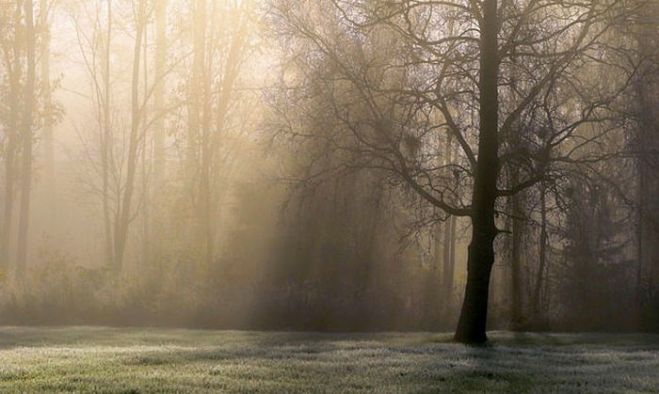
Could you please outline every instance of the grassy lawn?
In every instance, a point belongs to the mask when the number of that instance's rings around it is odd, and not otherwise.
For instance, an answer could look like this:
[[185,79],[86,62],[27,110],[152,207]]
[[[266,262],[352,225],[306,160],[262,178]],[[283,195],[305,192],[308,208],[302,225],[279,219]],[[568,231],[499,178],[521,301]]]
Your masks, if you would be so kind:
[[438,334],[348,334],[280,333],[155,329],[121,329],[86,327],[48,328],[30,328],[0,327],[0,392],[32,392],[36,391],[79,392],[417,392],[655,392],[659,389],[659,336],[621,335],[514,334],[502,332],[491,333],[492,345],[484,348],[472,348],[450,343],[450,336]]

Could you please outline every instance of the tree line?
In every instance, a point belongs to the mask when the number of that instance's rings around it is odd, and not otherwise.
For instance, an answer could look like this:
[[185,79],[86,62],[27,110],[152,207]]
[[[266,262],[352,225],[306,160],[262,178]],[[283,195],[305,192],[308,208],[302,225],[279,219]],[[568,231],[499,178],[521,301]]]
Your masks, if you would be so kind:
[[[103,1],[15,0],[1,8],[0,123],[3,197],[0,257],[3,268],[3,314],[28,321],[54,298],[80,306],[67,317],[129,322],[140,316],[176,324],[184,317],[196,324],[273,328],[354,329],[456,329],[456,341],[484,343],[488,326],[518,329],[657,329],[659,260],[656,194],[659,184],[657,63],[659,9],[652,1],[468,0],[436,1],[397,0],[255,1],[247,0],[107,0]],[[91,215],[81,227],[54,213],[66,204],[46,198],[37,219],[31,218],[34,195],[68,194]],[[71,253],[60,242],[39,256],[37,233],[62,234],[76,233]],[[79,263],[72,254],[91,260]],[[88,240],[95,247],[83,253]]]

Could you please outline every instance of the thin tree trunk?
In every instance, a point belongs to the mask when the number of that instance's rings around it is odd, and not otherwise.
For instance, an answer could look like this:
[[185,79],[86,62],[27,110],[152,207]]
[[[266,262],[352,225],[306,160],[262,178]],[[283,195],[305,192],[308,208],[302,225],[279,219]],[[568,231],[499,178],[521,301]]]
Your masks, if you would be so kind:
[[442,287],[443,279],[442,273],[443,261],[443,251],[445,223],[439,222],[434,225],[433,232],[433,258],[429,275],[424,278],[425,284],[424,284],[426,303],[430,306],[425,309],[426,315],[425,319],[429,329],[435,329],[441,321],[445,308],[446,301],[443,297],[443,291]]
[[[141,152],[141,158],[142,166],[141,170],[142,212],[142,245],[141,249],[142,257],[142,263],[146,264],[151,260],[150,211],[150,190],[149,179],[150,165],[153,165],[148,161],[152,158],[148,154],[147,147],[149,143],[149,138],[145,135],[143,137],[143,148]],[[148,31],[145,27],[144,34],[144,43],[142,47],[144,61],[143,62],[143,95],[146,99],[148,95],[148,58],[147,54],[148,42]],[[148,115],[148,108],[144,103],[145,107],[141,116],[145,120]],[[149,131],[145,129],[144,132],[145,134]]]
[[636,284],[636,300],[638,311],[638,317],[640,325],[643,325],[643,305],[645,300],[643,286],[644,254],[644,237],[645,233],[644,228],[645,223],[644,219],[645,201],[645,169],[642,157],[637,159],[638,171],[638,192],[637,235],[637,261]]
[[154,124],[155,131],[154,136],[154,190],[156,194],[161,191],[165,177],[166,170],[165,153],[165,140],[166,134],[164,118],[161,114],[164,107],[165,69],[167,51],[166,34],[166,26],[167,0],[158,0],[155,5],[156,23],[155,62],[154,112],[158,117]]
[[[221,166],[216,157],[220,146],[221,137],[224,130],[233,94],[234,86],[238,77],[241,61],[241,57],[247,24],[247,18],[243,16],[238,29],[232,39],[226,61],[223,66],[224,72],[217,97],[217,106],[215,113],[214,129],[211,121],[212,115],[212,95],[209,91],[212,85],[213,65],[209,62],[206,78],[206,82],[203,87],[204,111],[202,118],[202,150],[200,192],[200,222],[202,226],[202,235],[204,242],[204,252],[203,261],[207,269],[212,264],[215,253],[215,235],[217,231],[216,225],[218,213],[214,202],[217,198],[214,188],[213,179],[216,174],[216,170]],[[240,5],[246,13],[250,4],[248,0]],[[221,8],[215,8],[215,13],[219,12]]]
[[[510,197],[512,208],[512,231],[511,256],[511,321],[513,330],[518,330],[522,324],[522,264],[521,258],[522,246],[522,233],[524,230],[524,225],[523,218],[525,213],[522,207],[522,197],[518,194]],[[517,169],[513,169],[512,184],[519,182]]]
[[443,255],[442,284],[443,294],[442,298],[444,303],[444,309],[442,315],[443,319],[448,319],[452,316],[453,302],[453,295],[455,268],[456,231],[457,218],[455,216],[451,216],[445,223]]
[[36,69],[35,60],[35,32],[32,0],[26,0],[24,4],[25,13],[26,35],[26,53],[27,61],[26,80],[24,102],[24,114],[22,132],[22,146],[21,199],[18,233],[17,260],[17,277],[20,281],[24,278],[27,255],[28,239],[29,219],[31,196],[32,158],[32,141],[33,137],[32,133],[33,119],[35,80]]
[[103,114],[103,128],[100,139],[101,149],[102,193],[102,197],[104,228],[106,255],[106,259],[108,266],[113,268],[115,264],[114,257],[114,239],[112,229],[113,223],[110,208],[110,163],[111,145],[113,140],[111,126],[111,108],[110,63],[111,49],[112,27],[112,1],[108,0],[107,5],[107,20],[106,43],[104,61],[104,73],[103,77],[104,91]]
[[[520,329],[522,325],[522,314],[523,310],[522,293],[522,236],[525,229],[525,224],[524,219],[526,214],[523,196],[518,193],[508,198],[511,206],[512,226],[512,234],[510,254],[511,274],[511,328],[515,331]],[[516,124],[515,131],[511,137],[512,148],[518,150],[522,149],[522,137],[521,133],[522,129],[519,124]],[[519,183],[520,173],[518,165],[514,165],[510,170],[510,183],[511,187]],[[518,77],[513,67],[510,77],[510,83],[512,91],[516,92],[518,88]],[[511,60],[515,65],[517,61],[516,56],[511,56]]]
[[206,53],[206,9],[207,4],[206,0],[193,0],[194,8],[192,17],[193,45],[193,59],[190,83],[188,93],[188,130],[184,169],[184,181],[190,196],[191,206],[195,220],[190,225],[191,243],[200,251],[199,260],[194,268],[197,269],[206,264],[210,253],[207,246],[207,218],[203,211],[208,204],[205,191],[208,187],[205,180],[209,177],[204,173],[208,147],[204,142],[207,138],[207,100],[205,87]]
[[20,92],[21,69],[19,42],[18,38],[20,35],[20,22],[22,11],[19,3],[17,1],[14,16],[14,44],[12,49],[14,64],[6,64],[7,70],[9,70],[10,94],[10,110],[8,118],[7,137],[7,142],[5,156],[5,180],[4,203],[4,212],[0,242],[0,268],[5,276],[12,267],[10,248],[13,230],[14,210],[16,191],[16,160],[19,140],[18,139],[19,98],[22,93]]
[[497,37],[498,31],[497,0],[484,0],[482,4],[483,16],[481,24],[480,104],[480,131],[478,149],[478,161],[476,167],[472,204],[472,238],[468,253],[468,274],[464,300],[455,336],[456,341],[466,343],[482,343],[487,341],[486,329],[490,279],[494,258],[494,243],[497,233],[495,222],[495,203],[497,196],[498,158],[498,72],[499,66]]
[[546,189],[544,184],[541,184],[540,192],[541,196],[540,206],[541,212],[541,227],[540,234],[539,257],[539,266],[535,286],[533,300],[533,315],[537,318],[540,311],[540,302],[546,264],[547,232],[547,222],[546,199]]
[[451,232],[449,242],[449,246],[450,250],[448,263],[446,269],[447,267],[448,281],[451,283],[447,283],[449,292],[448,296],[452,301],[454,287],[455,261],[456,252],[457,236],[457,217],[455,216],[450,217],[451,224],[450,228]]
[[193,56],[192,73],[188,95],[189,99],[188,112],[188,133],[186,146],[185,169],[184,175],[188,185],[187,189],[192,193],[192,201],[196,198],[194,179],[197,166],[200,131],[202,101],[200,98],[203,78],[205,59],[205,51],[206,21],[205,17],[206,7],[206,0],[196,0],[194,3],[194,10],[192,22],[193,36]]
[[[454,268],[452,256],[454,256],[454,245],[453,241],[455,236],[455,217],[451,215],[444,224],[443,262],[442,277],[442,297],[443,305],[442,318],[446,320],[450,312],[452,304],[454,273]],[[452,159],[452,137],[449,135],[445,152],[445,165],[448,165]]]
[[205,76],[201,94],[203,102],[203,112],[201,118],[201,162],[198,214],[199,223],[201,227],[202,253],[202,272],[205,272],[211,265],[214,258],[214,218],[215,214],[211,200],[213,198],[212,181],[211,177],[213,170],[213,149],[211,123],[211,115],[212,99],[210,91],[212,87],[212,82],[211,73],[212,65],[209,66]]
[[[40,51],[41,55],[41,71],[41,82],[44,87],[43,98],[45,105],[45,114],[43,126],[43,136],[45,163],[45,174],[46,190],[50,193],[54,192],[55,180],[55,171],[53,130],[52,107],[50,76],[50,42],[51,38],[48,17],[48,0],[40,0],[39,15],[39,24],[41,31]],[[54,207],[53,205],[54,199],[48,199],[50,205],[49,214],[53,215]]]
[[2,275],[6,275],[11,267],[10,254],[10,242],[11,238],[14,208],[15,186],[15,157],[17,141],[16,140],[16,116],[18,109],[14,92],[11,93],[12,98],[10,104],[9,124],[7,130],[7,142],[5,156],[5,172],[4,211],[0,244],[0,268]]
[[162,235],[158,218],[162,216],[163,211],[159,208],[164,201],[162,197],[165,190],[165,183],[167,170],[166,155],[166,139],[165,118],[163,112],[165,105],[165,71],[167,51],[168,46],[166,40],[167,10],[168,0],[160,0],[155,3],[155,21],[156,25],[154,66],[155,70],[154,91],[154,103],[153,112],[156,117],[153,132],[153,159],[152,178],[150,192],[150,201],[153,211],[150,221],[149,241],[152,253],[158,254],[159,248],[158,240]]

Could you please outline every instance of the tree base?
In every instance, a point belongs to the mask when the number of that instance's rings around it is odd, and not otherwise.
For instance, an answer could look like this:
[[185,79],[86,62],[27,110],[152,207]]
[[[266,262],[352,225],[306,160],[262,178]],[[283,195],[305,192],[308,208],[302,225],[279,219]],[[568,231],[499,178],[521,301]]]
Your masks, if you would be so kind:
[[478,333],[465,333],[457,331],[454,336],[454,341],[461,344],[478,346],[479,345],[483,345],[487,343],[488,339],[486,334]]

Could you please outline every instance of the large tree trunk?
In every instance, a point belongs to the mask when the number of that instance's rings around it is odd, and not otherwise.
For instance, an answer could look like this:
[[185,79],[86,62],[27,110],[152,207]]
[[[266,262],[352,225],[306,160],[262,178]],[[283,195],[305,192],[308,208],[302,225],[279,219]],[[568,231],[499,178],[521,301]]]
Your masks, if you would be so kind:
[[468,274],[464,299],[458,326],[455,335],[455,340],[464,343],[483,343],[487,341],[486,330],[490,277],[494,260],[493,242],[496,232],[486,223],[472,222],[473,229],[472,236],[472,241],[469,247],[468,256]]
[[21,281],[24,277],[27,255],[29,221],[32,181],[32,133],[34,101],[35,79],[36,68],[35,59],[35,32],[32,0],[26,0],[24,4],[25,13],[27,70],[24,100],[23,125],[22,129],[21,202],[19,217],[18,237],[16,270],[17,278]]
[[477,162],[472,202],[472,238],[468,253],[468,273],[464,300],[454,340],[465,343],[482,343],[487,341],[486,330],[490,279],[494,258],[494,240],[497,234],[495,223],[495,203],[497,196],[498,158],[498,44],[497,35],[498,31],[497,0],[486,0],[482,3],[483,15],[481,26],[480,104],[480,130]]
[[649,22],[641,25],[637,37],[640,57],[645,60],[641,69],[637,83],[637,105],[639,117],[639,127],[636,138],[640,154],[637,161],[638,169],[638,189],[637,256],[638,260],[637,275],[639,318],[642,329],[657,329],[659,325],[659,247],[657,243],[659,236],[659,205],[656,196],[659,191],[659,166],[655,153],[659,148],[659,94],[657,93],[659,85],[659,74],[656,70],[657,56],[657,28],[654,16],[659,14],[659,7],[653,4],[643,8]]

